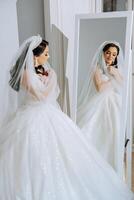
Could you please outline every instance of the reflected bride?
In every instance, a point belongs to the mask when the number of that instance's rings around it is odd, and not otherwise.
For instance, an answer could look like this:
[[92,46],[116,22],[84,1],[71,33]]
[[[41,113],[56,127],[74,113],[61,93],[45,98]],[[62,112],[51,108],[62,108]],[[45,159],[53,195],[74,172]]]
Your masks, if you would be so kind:
[[122,51],[120,46],[117,42],[113,41],[106,41],[100,46],[95,55],[91,63],[89,75],[82,89],[80,97],[78,99],[78,104],[77,123],[84,133],[90,143],[94,143],[93,144],[101,154],[106,161],[108,161],[115,170],[117,170],[118,160],[117,154],[118,148],[118,139],[120,128],[120,119],[122,100],[123,76],[124,67],[123,66],[123,58]]

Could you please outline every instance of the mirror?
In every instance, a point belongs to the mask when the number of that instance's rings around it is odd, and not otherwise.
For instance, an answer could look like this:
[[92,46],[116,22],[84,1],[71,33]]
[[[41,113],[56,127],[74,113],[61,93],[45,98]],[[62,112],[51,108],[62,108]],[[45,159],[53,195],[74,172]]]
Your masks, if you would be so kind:
[[103,12],[118,11],[123,11],[128,10],[129,6],[130,3],[131,5],[131,1],[125,0],[102,0],[103,8]]
[[76,16],[75,48],[74,56],[75,60],[74,64],[75,68],[74,73],[74,96],[73,100],[75,121],[83,132],[89,144],[93,144],[103,157],[123,179],[124,175],[124,158],[126,133],[127,109],[129,100],[128,96],[129,76],[131,69],[130,57],[131,51],[132,19],[132,11],[126,11],[124,12],[98,13],[99,14],[85,14]]

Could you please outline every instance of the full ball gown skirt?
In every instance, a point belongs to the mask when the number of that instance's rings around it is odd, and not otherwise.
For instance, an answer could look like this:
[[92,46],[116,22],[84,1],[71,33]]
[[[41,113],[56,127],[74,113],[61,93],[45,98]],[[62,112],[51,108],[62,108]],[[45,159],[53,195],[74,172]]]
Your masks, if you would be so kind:
[[[96,96],[96,100],[95,98],[88,102],[88,103],[85,107],[81,113],[81,115],[78,120],[78,124],[86,139],[91,143],[92,143],[106,161],[117,171],[118,171],[118,158],[117,158],[119,135],[120,131],[121,109],[121,98],[118,94],[111,90],[103,92],[101,95]],[[93,109],[93,104],[95,110],[91,113]]]
[[[110,86],[106,89],[104,91],[98,92],[96,89],[95,85],[93,85],[94,89],[93,87],[94,92],[92,96],[85,104],[85,105],[80,107],[78,111],[77,123],[84,135],[88,142],[93,144],[93,145],[99,152],[106,161],[107,161],[117,172],[119,168],[118,159],[119,146],[118,148],[120,131],[121,117],[121,111],[122,101],[121,88],[119,84],[115,81],[113,77],[110,77],[112,82],[111,86]],[[109,80],[109,77],[103,74],[102,75],[102,80]]]
[[117,176],[113,169],[105,162],[91,144],[87,143],[83,137],[83,135],[77,126],[58,108],[52,103],[36,102],[32,102],[25,105],[23,105],[3,129],[4,132],[8,133],[7,138],[3,138],[3,142],[0,147],[0,199],[5,200],[80,200],[130,200],[134,199],[133,195],[121,180]]
[[15,114],[0,128],[0,200],[130,200],[134,199],[133,194],[117,176],[113,170],[101,157],[92,145],[86,142],[82,133],[79,128],[75,125],[71,119],[60,110],[56,100],[58,96],[58,91],[57,80],[55,72],[50,68],[48,71],[48,77],[43,76],[39,78],[37,74],[33,74],[30,84],[40,99],[41,100],[35,100],[31,94],[22,95],[24,99],[22,104]]

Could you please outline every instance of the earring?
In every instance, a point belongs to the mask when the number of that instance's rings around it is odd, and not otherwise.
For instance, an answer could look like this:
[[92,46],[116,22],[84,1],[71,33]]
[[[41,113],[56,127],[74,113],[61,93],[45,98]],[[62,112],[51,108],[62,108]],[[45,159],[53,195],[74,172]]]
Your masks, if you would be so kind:
[[39,65],[38,64],[37,58],[34,58],[34,65],[35,67]]

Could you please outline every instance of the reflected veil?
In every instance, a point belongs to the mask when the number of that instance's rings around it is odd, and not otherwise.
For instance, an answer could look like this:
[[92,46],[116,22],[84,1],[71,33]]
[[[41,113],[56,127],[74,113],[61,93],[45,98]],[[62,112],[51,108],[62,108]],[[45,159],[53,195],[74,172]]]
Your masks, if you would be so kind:
[[[80,93],[78,97],[77,123],[87,138],[89,142],[93,143],[94,145],[102,155],[113,167],[116,171],[118,168],[118,150],[120,126],[120,119],[122,103],[122,95],[124,80],[124,75],[125,71],[123,59],[123,53],[121,47],[118,42],[112,41],[106,41],[102,44],[101,44],[94,56],[89,69],[88,75]],[[103,53],[103,49],[106,45],[112,43],[119,47],[119,53],[117,56],[117,65],[116,67],[123,78],[123,80],[121,84],[115,79],[113,75],[109,74],[107,66],[104,57]],[[101,75],[104,81],[111,80],[111,87],[101,92],[98,92],[95,86],[94,81],[94,75],[97,68],[101,71]]]
[[111,43],[112,43],[118,46],[120,50],[120,52],[118,56],[118,68],[122,75],[122,77],[125,72],[124,64],[123,59],[123,52],[121,47],[118,42],[114,41],[104,41],[106,42],[102,43],[96,52],[91,62],[91,65],[89,67],[89,71],[87,72],[88,76],[87,76],[83,86],[78,97],[78,119],[79,117],[79,113],[80,111],[86,104],[94,94],[95,93],[95,89],[93,85],[93,79],[94,73],[98,65],[99,64],[104,73],[108,73],[106,71],[106,66],[102,52],[103,49],[106,44]]

